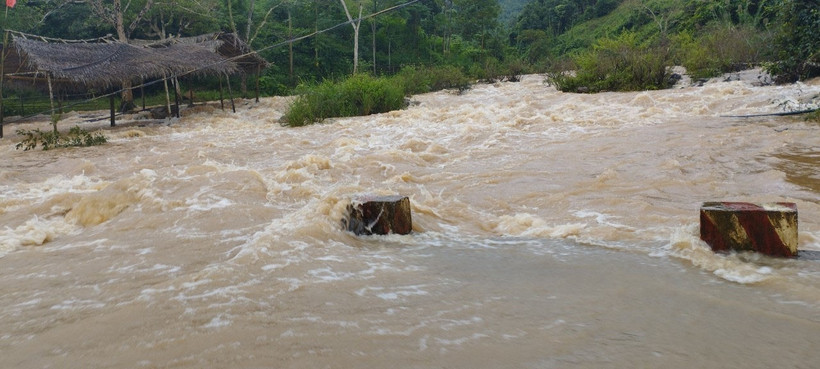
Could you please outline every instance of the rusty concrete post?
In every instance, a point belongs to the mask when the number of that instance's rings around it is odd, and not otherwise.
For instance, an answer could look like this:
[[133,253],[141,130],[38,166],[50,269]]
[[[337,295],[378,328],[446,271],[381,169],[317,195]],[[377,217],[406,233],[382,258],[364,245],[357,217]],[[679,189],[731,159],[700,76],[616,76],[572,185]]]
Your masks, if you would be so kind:
[[700,229],[701,237],[714,251],[719,252],[732,250],[737,251],[754,251],[771,256],[786,257],[796,257],[798,253],[797,247],[798,235],[798,216],[796,204],[783,202],[775,203],[756,204],[740,202],[704,202],[700,210]]
[[409,197],[395,195],[393,196],[361,196],[354,199],[352,204],[348,206],[348,217],[342,221],[345,229],[358,235],[370,235],[374,234],[383,235],[392,233],[404,235],[412,232],[412,223]]

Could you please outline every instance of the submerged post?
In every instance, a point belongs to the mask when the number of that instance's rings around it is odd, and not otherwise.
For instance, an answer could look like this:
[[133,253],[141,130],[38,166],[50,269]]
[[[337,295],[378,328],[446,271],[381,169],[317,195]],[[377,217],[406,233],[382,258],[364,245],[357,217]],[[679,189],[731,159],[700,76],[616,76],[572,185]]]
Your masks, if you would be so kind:
[[765,254],[770,256],[791,257],[797,256],[798,230],[798,217],[796,204],[785,202],[757,204],[738,202],[705,202],[700,209],[700,237],[716,252],[733,250],[738,251],[753,251]]
[[342,221],[345,229],[358,235],[384,235],[392,233],[404,235],[412,232],[412,221],[409,197],[396,195],[392,196],[361,196],[353,199],[353,203],[347,207],[347,218]]

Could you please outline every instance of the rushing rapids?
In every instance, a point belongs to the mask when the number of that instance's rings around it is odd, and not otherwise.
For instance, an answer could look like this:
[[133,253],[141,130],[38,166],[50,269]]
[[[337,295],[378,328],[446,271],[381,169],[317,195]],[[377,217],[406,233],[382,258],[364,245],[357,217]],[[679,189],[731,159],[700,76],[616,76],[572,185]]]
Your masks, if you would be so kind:
[[[811,367],[820,357],[820,125],[792,117],[725,118],[817,107],[820,83],[760,87],[742,80],[660,91],[583,95],[557,92],[536,75],[519,82],[478,85],[460,95],[447,91],[415,96],[407,109],[374,116],[340,119],[298,129],[278,125],[290,98],[271,98],[240,104],[237,115],[203,106],[167,123],[106,130],[110,143],[99,147],[24,152],[15,150],[13,136],[0,142],[0,368],[136,368],[169,367],[300,368],[335,367],[676,367],[721,366],[754,367]],[[799,259],[774,259],[752,254],[714,254],[698,237],[698,208],[704,201],[796,202],[799,212]],[[412,235],[355,237],[339,224],[353,195],[366,194],[410,196],[414,227]],[[59,124],[95,127],[75,113]],[[13,129],[47,128],[47,122],[16,123]]]

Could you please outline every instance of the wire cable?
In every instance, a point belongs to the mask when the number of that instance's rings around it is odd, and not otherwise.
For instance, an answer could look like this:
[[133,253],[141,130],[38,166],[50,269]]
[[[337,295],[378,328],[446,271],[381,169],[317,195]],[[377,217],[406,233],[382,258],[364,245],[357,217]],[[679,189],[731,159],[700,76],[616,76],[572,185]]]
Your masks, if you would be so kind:
[[[375,17],[379,15],[397,10],[421,1],[419,0],[413,0],[369,14],[364,16],[339,23],[330,27],[264,47],[258,50],[235,56],[195,69],[185,72],[176,74],[172,74],[165,78],[143,83],[129,88],[131,90],[143,87],[151,86],[169,79],[185,76],[196,72],[203,69],[211,67],[218,64],[236,60],[267,50],[294,43],[324,33],[334,30],[345,25],[350,24]],[[82,101],[71,103],[63,106],[63,109],[69,109],[76,106],[120,94],[126,90],[124,88],[105,94],[101,95]],[[4,125],[18,122],[40,115],[48,113],[54,113],[55,109],[48,109],[35,113],[24,116],[5,122]]]

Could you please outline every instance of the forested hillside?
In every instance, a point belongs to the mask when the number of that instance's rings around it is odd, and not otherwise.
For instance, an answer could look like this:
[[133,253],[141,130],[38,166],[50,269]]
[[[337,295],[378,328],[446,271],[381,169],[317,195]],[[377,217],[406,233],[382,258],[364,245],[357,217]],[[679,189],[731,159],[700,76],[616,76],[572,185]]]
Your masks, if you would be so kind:
[[[111,34],[121,40],[159,39],[221,31],[235,32],[273,63],[260,80],[266,94],[288,93],[301,82],[340,78],[357,71],[390,76],[409,66],[449,66],[473,78],[491,80],[528,72],[544,72],[574,69],[613,67],[623,75],[594,89],[664,88],[665,66],[683,64],[700,77],[761,63],[786,81],[820,74],[820,5],[817,0],[530,0],[346,0],[177,0],[172,2],[104,0],[21,0],[3,16],[3,28],[39,35],[69,39],[83,39]],[[632,72],[631,64],[644,66]]]
[[519,15],[524,7],[530,0],[498,0],[501,7],[500,23],[506,27],[514,23],[516,19]]

